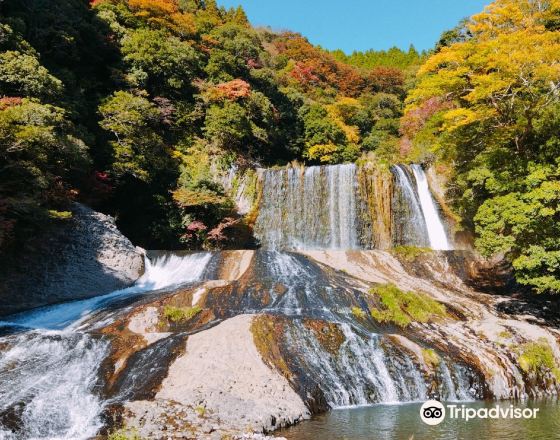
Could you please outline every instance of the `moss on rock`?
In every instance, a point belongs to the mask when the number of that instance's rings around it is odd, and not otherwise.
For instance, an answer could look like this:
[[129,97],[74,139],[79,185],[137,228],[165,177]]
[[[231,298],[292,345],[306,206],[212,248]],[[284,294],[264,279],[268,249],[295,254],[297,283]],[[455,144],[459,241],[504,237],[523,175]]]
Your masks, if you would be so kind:
[[381,323],[391,323],[404,328],[413,322],[419,322],[423,323],[430,322],[436,319],[449,316],[444,305],[424,294],[410,291],[405,292],[401,290],[393,284],[384,284],[376,287],[370,290],[370,294],[374,296],[380,303],[380,307],[371,309],[370,311],[373,318]]

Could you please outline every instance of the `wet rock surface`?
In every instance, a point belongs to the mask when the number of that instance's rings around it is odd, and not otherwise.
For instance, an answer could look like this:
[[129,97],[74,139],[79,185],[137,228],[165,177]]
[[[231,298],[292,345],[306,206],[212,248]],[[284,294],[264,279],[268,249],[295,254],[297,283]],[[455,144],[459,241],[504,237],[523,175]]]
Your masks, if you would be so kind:
[[[560,386],[551,365],[541,365],[531,371],[523,368],[524,347],[548,347],[556,364],[560,366],[560,332],[545,323],[517,298],[482,293],[469,287],[466,268],[477,264],[474,257],[464,253],[434,252],[404,257],[381,251],[308,251],[297,253],[245,251],[217,253],[210,259],[206,280],[138,302],[103,332],[124,338],[113,383],[122,385],[133,378],[135,394],[121,396],[122,424],[138,429],[145,438],[218,438],[226,436],[260,435],[337,406],[426,399],[430,397],[457,400],[481,398],[500,399],[557,395]],[[369,292],[371,287],[393,282],[399,289],[424,294],[445,306],[448,315],[403,326],[376,321],[368,311],[382,306]],[[174,323],[165,312],[171,307],[187,311],[196,306],[200,311]],[[138,361],[148,353],[157,353],[157,365]],[[131,350],[138,336],[143,342]],[[519,309],[522,313],[508,312],[505,303],[513,310]]]
[[35,239],[33,253],[21,252],[13,259],[3,262],[0,266],[0,315],[6,315],[49,304],[101,295],[130,285],[143,273],[143,253],[118,231],[113,218],[76,203],[73,207],[73,218],[67,221],[71,224],[54,227]]

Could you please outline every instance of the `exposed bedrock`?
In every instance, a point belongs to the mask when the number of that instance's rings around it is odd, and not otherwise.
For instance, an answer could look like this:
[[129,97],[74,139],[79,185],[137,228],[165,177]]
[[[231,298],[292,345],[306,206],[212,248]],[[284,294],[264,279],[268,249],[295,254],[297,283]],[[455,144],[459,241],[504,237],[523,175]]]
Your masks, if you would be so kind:
[[76,203],[73,207],[73,218],[66,224],[51,228],[33,241],[33,250],[20,252],[0,265],[0,315],[5,315],[49,304],[101,295],[130,285],[143,273],[143,252],[133,246],[131,242],[118,231],[113,218]]
[[[516,304],[517,299],[483,293],[468,286],[465,268],[477,264],[463,253],[434,252],[403,256],[381,251],[320,251],[287,253],[267,251],[230,251],[213,253],[202,280],[161,295],[154,295],[125,310],[113,324],[100,330],[113,344],[105,367],[106,393],[118,407],[119,421],[152,439],[163,434],[201,438],[218,438],[222,435],[240,435],[247,432],[265,433],[337,406],[427,399],[431,397],[454,400],[481,398],[507,399],[558,395],[560,374],[560,331],[544,324],[526,310],[503,313],[504,303]],[[372,293],[371,288],[394,284],[397,297],[411,290],[421,301],[403,304],[400,311],[388,310],[382,296]]]

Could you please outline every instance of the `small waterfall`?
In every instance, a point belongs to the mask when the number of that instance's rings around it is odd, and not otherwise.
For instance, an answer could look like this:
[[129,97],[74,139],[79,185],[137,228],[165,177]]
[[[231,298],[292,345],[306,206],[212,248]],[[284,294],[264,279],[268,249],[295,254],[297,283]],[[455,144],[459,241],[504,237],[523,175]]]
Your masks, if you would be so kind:
[[109,305],[114,301],[151,291],[162,289],[199,280],[202,276],[211,258],[211,253],[204,252],[184,255],[164,254],[154,257],[152,261],[146,257],[145,264],[145,272],[136,282],[133,286],[104,295],[84,300],[75,301],[44,307],[28,312],[20,313],[11,317],[7,317],[5,322],[0,322],[0,324],[9,324],[36,329],[64,329],[70,326],[75,327],[98,310]]
[[204,275],[212,254],[208,253],[195,253],[186,255],[164,254],[146,260],[145,274],[131,287],[98,297],[51,306],[9,317],[7,322],[0,322],[0,326],[14,326],[37,329],[0,338],[0,438],[9,440],[25,438],[42,439],[66,439],[71,440],[92,438],[103,425],[100,416],[105,404],[99,397],[98,369],[108,352],[109,342],[78,331],[78,325],[98,310],[109,309],[118,300],[158,289],[170,288],[200,280]]
[[331,166],[261,170],[262,188],[262,200],[255,228],[255,234],[264,247],[275,249],[352,249],[361,247],[358,239],[357,190],[356,166],[352,164]]
[[392,167],[393,174],[395,179],[395,191],[392,204],[393,216],[393,243],[397,245],[403,245],[423,247],[429,246],[428,233],[425,220],[419,198],[413,183],[414,178],[406,167],[402,165],[397,165]]
[[434,200],[430,192],[426,176],[424,171],[421,166],[417,164],[411,165],[416,181],[419,199],[425,219],[431,249],[444,250],[448,250],[452,249],[449,243],[445,229],[440,217]]

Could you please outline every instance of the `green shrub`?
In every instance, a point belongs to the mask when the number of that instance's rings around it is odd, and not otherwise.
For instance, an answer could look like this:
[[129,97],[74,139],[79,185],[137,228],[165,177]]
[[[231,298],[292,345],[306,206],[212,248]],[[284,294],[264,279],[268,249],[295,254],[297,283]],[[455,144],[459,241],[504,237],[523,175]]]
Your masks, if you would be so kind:
[[413,322],[428,322],[438,317],[443,317],[448,316],[444,305],[432,299],[425,294],[413,292],[405,292],[401,290],[393,284],[386,284],[380,285],[370,290],[370,293],[376,297],[381,304],[381,308],[374,308],[370,310],[372,317],[382,323],[392,323],[404,328]]
[[141,438],[135,429],[130,430],[126,428],[122,428],[118,430],[113,432],[108,436],[108,440],[142,440]]
[[429,248],[410,246],[397,246],[392,249],[392,253],[397,257],[399,257],[407,261],[413,261],[420,256],[433,251]]
[[427,349],[422,349],[422,353],[423,357],[425,363],[433,368],[437,367],[440,364],[441,360],[438,354],[432,349],[426,348]]
[[193,318],[203,310],[199,306],[187,307],[176,307],[168,305],[164,307],[164,316],[170,321],[175,323],[188,321]]
[[351,308],[352,314],[358,319],[365,319],[366,315],[366,312],[362,309],[359,307],[354,306],[354,307]]
[[518,359],[519,364],[523,371],[527,373],[536,373],[548,370],[560,381],[560,370],[557,364],[552,350],[545,338],[540,338],[538,342],[530,342],[520,345],[518,349],[519,356]]

